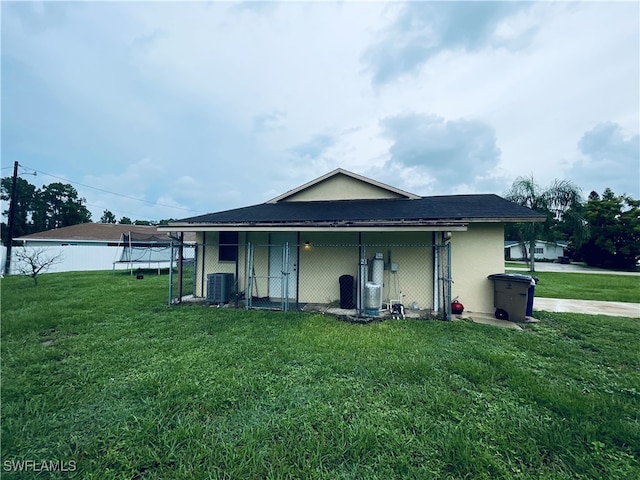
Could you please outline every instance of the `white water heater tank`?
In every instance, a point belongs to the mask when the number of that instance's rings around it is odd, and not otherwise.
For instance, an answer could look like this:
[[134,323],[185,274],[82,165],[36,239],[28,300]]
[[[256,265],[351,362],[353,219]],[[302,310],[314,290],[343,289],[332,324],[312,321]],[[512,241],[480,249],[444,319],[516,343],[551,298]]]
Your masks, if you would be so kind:
[[381,285],[371,282],[366,282],[365,286],[364,299],[364,311],[366,315],[374,316],[378,316],[382,299],[382,292]]
[[[383,284],[384,272],[384,257],[382,253],[376,253],[372,261],[371,274],[371,282],[378,285],[382,288]],[[379,310],[382,306],[382,295],[380,295],[379,304],[376,306]]]

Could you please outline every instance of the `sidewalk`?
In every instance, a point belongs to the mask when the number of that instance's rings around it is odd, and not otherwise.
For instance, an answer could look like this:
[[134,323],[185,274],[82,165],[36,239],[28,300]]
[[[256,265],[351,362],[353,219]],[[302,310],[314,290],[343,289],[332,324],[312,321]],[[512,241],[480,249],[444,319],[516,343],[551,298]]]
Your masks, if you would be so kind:
[[[640,272],[633,272],[610,270],[593,267],[588,267],[581,264],[564,264],[545,262],[535,262],[535,270],[538,272],[549,272],[572,273],[597,274],[616,275],[640,276]],[[506,267],[506,270],[511,271],[518,271],[529,272],[529,268],[525,262],[512,262],[522,265],[517,267]]]
[[583,314],[618,316],[636,318],[640,318],[640,303],[616,302],[585,300],[546,298],[535,297],[533,306],[535,310],[554,312],[585,313]]
[[[560,312],[627,317],[640,319],[640,303],[614,302],[585,300],[563,299],[547,298],[535,297],[533,306],[535,315],[535,311]],[[499,320],[490,314],[474,313],[465,313],[461,315],[454,315],[459,319],[468,319],[477,323],[518,330],[522,330],[522,323],[517,323],[504,320]]]

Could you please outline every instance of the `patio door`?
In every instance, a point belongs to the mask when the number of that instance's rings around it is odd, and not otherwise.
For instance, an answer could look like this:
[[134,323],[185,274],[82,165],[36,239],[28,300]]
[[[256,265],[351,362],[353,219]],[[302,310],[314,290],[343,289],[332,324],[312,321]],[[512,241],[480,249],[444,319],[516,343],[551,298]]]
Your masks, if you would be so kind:
[[297,299],[298,270],[297,266],[298,258],[298,234],[295,232],[277,232],[270,235],[269,248],[269,296],[273,299],[282,299],[284,290],[288,291],[287,299]]

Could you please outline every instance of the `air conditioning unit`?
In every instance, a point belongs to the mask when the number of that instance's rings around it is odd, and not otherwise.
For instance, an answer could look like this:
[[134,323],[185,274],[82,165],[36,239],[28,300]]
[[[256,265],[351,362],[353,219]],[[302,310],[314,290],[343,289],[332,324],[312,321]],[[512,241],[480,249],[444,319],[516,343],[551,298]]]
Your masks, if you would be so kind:
[[220,304],[228,303],[231,298],[232,291],[234,284],[234,275],[230,273],[216,273],[207,275],[207,303]]

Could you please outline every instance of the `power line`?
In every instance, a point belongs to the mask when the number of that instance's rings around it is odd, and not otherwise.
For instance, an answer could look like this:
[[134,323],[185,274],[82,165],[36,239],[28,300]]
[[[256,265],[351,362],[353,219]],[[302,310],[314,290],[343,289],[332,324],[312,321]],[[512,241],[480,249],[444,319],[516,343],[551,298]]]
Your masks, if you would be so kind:
[[22,167],[29,168],[42,174],[67,182],[89,188],[106,193],[141,202],[156,206],[181,210],[198,213],[207,213],[202,211],[180,207],[162,204],[141,199],[123,194],[118,193],[99,188],[84,184],[80,182],[74,181],[64,178],[39,170],[23,165],[21,165]]

